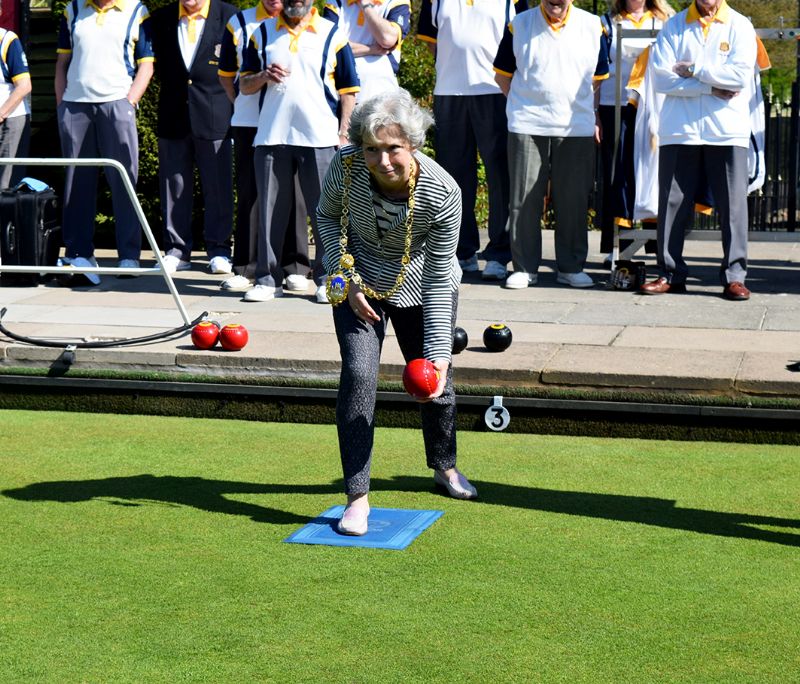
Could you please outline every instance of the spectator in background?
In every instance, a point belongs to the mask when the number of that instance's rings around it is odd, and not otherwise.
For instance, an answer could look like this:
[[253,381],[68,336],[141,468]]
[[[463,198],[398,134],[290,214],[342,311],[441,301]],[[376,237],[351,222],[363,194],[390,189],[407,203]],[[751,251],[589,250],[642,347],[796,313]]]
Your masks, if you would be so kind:
[[256,284],[244,294],[244,301],[263,302],[283,295],[283,274],[280,262],[293,195],[295,169],[298,174],[305,204],[312,213],[311,220],[317,251],[314,269],[317,302],[327,303],[322,244],[318,237],[316,211],[323,179],[338,146],[347,142],[347,126],[359,86],[352,53],[345,37],[332,22],[321,17],[310,0],[287,0],[279,16],[263,21],[254,32],[246,49],[241,72],[240,91],[247,95],[257,93],[263,98],[254,143],[255,170],[259,195],[259,221]]
[[204,242],[211,272],[217,274],[231,274],[231,237],[233,226],[232,146],[229,134],[232,105],[217,76],[223,32],[227,21],[237,12],[234,6],[220,0],[178,0],[154,11],[152,18],[153,50],[156,60],[155,69],[160,82],[157,124],[161,205],[164,227],[164,265],[168,272],[191,269],[194,166],[198,169],[204,200]]
[[[31,80],[26,57],[20,40],[14,32],[0,28],[0,66],[3,78],[0,82],[0,157],[27,157],[30,137],[30,109],[27,96],[31,93]],[[0,168],[0,190],[14,185],[24,174],[23,168],[7,165]],[[0,3],[0,14],[2,14],[2,3]]]
[[591,287],[595,282],[583,271],[588,251],[587,215],[595,163],[595,142],[599,142],[597,107],[599,81],[608,77],[607,51],[599,18],[574,6],[571,0],[545,0],[538,6],[517,15],[505,32],[494,63],[497,82],[506,96],[509,127],[509,163],[511,182],[510,218],[511,246],[514,270],[505,283],[505,288],[518,289],[537,284],[541,253],[541,220],[549,182],[555,219],[555,246],[558,282],[573,287]]
[[410,6],[407,0],[330,0],[325,4],[324,17],[334,22],[347,37],[354,56],[358,75],[361,85],[358,100],[365,100],[384,91],[398,89],[397,74],[399,68],[402,42],[410,27]]
[[517,13],[528,9],[525,0],[513,4],[511,0],[484,0],[475,3],[467,1],[422,0],[417,37],[427,43],[435,58],[436,74],[433,110],[435,121],[436,159],[457,182],[462,192],[462,220],[457,255],[463,272],[477,272],[480,237],[475,215],[478,180],[478,152],[484,164],[489,205],[488,242],[481,255],[486,261],[482,276],[486,280],[503,280],[506,276],[508,263],[511,259],[508,228],[509,185],[506,102],[494,78],[492,64],[505,28]]
[[[122,164],[135,189],[138,173],[138,138],[136,126],[136,108],[153,75],[153,60],[147,7],[135,0],[100,0],[89,2],[72,0],[66,4],[60,23],[55,74],[55,91],[59,131],[63,156],[67,158],[111,158]],[[95,217],[98,167],[67,167],[63,203],[63,236],[65,244],[65,262],[81,268],[95,266],[93,237]],[[141,228],[132,203],[116,170],[105,174],[111,187],[119,268],[137,268],[141,249]],[[100,284],[100,276],[91,273],[84,276],[92,285]]]
[[[281,0],[261,0],[257,6],[236,13],[229,21],[223,36],[218,74],[220,82],[234,106],[231,128],[234,144],[237,203],[233,252],[233,276],[220,284],[223,290],[238,291],[250,289],[255,272],[257,255],[258,212],[253,143],[257,129],[259,112],[259,93],[248,95],[239,92],[239,80],[244,51],[254,31],[264,19],[276,17],[283,8]],[[307,275],[310,271],[307,213],[295,174],[294,203],[288,218],[288,225],[295,228],[294,233],[289,229],[281,263],[285,273],[284,287],[289,290],[306,291],[308,284]]]
[[746,287],[748,214],[747,199],[748,177],[748,151],[751,133],[750,98],[745,95],[753,82],[758,50],[755,31],[749,20],[728,6],[726,0],[697,0],[666,23],[651,51],[650,58],[655,90],[665,96],[659,118],[659,158],[658,265],[662,276],[640,288],[643,294],[685,293],[688,267],[683,257],[685,232],[693,216],[697,188],[707,182],[712,194],[722,233],[723,253],[720,275],[724,298],[736,301],[748,300],[751,294]]
[[[665,0],[612,0],[610,9],[601,19],[609,55],[609,78],[601,82],[600,91],[599,113],[602,130],[601,151],[602,163],[602,190],[601,252],[605,254],[604,265],[611,268],[611,253],[613,249],[614,224],[627,228],[632,227],[635,196],[634,161],[634,136],[636,116],[636,105],[630,98],[627,87],[634,65],[641,54],[656,38],[648,36],[622,39],[620,61],[617,65],[617,30],[641,29],[660,30],[663,24],[674,12]],[[621,109],[619,144],[615,150],[615,112],[617,79],[619,79],[621,91],[620,99]]]

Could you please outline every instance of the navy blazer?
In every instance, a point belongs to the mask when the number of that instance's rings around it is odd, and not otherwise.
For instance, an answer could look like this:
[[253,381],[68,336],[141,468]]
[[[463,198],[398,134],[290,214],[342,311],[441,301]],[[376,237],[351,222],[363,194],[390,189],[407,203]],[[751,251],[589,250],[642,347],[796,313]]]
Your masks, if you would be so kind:
[[151,26],[155,59],[155,73],[160,83],[160,92],[158,104],[157,136],[171,139],[182,138],[189,134],[204,140],[220,140],[228,136],[233,107],[218,79],[218,69],[222,36],[229,18],[238,11],[232,4],[218,0],[210,0],[209,10],[200,42],[190,69],[186,69],[181,53],[178,38],[179,3],[175,2],[154,11],[151,16]]

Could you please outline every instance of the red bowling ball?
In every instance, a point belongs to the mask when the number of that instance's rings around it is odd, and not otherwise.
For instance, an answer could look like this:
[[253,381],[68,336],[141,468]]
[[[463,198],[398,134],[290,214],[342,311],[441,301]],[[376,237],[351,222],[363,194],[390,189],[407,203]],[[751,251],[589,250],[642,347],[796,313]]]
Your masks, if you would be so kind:
[[229,324],[224,326],[220,332],[219,340],[222,347],[228,351],[237,351],[245,347],[249,339],[249,335],[247,330],[242,324]]
[[436,388],[439,380],[439,373],[429,360],[421,358],[410,361],[404,369],[402,378],[404,387],[409,394],[416,398],[424,398],[429,397]]
[[214,347],[218,340],[220,333],[219,327],[212,322],[208,321],[202,321],[193,327],[191,334],[191,339],[194,346],[199,349],[209,349]]

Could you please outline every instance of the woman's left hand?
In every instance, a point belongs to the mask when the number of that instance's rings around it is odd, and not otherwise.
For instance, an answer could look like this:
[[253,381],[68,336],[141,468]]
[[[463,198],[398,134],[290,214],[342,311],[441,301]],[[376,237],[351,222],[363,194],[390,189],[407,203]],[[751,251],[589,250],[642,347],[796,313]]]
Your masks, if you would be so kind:
[[427,397],[417,399],[419,402],[424,403],[428,402],[442,395],[444,391],[448,373],[450,362],[443,359],[438,359],[431,362],[437,371],[438,377],[437,385],[434,391]]

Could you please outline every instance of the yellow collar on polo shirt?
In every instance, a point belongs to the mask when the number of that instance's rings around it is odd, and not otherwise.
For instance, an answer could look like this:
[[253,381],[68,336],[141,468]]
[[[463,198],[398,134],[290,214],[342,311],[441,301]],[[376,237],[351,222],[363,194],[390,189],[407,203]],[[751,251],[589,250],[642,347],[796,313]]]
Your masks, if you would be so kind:
[[621,13],[622,17],[629,20],[637,29],[641,28],[645,21],[649,20],[653,18],[653,16],[650,10],[646,10],[638,21],[630,14],[626,10]]
[[316,9],[313,5],[308,15],[309,19],[303,25],[303,20],[298,27],[291,27],[285,20],[282,14],[279,15],[276,23],[276,30],[285,29],[291,34],[297,37],[304,31],[308,29],[317,32],[321,21],[321,17]]
[[547,13],[544,8],[543,2],[540,6],[541,11],[550,28],[555,32],[559,32],[567,23],[571,14],[572,4],[569,5],[566,13],[563,20],[559,23],[553,21]]
[[269,14],[263,4],[260,1],[256,7],[256,21],[260,22],[268,18],[271,18],[277,15]]
[[[360,4],[361,0],[347,0],[347,5],[352,5],[358,3]],[[372,4],[377,5],[381,5],[383,1],[384,0],[372,0]]]
[[210,0],[206,0],[203,6],[198,12],[190,13],[184,8],[183,4],[179,2],[179,19],[185,17],[192,19],[200,17],[207,19],[209,11],[210,4]]
[[687,25],[697,20],[706,27],[715,21],[722,23],[728,23],[730,19],[730,9],[726,0],[722,0],[715,14],[709,19],[702,17],[698,10],[695,2],[693,2],[688,9],[686,19]]
[[84,7],[85,6],[94,8],[97,12],[101,13],[106,12],[112,9],[116,9],[122,12],[125,8],[125,0],[115,0],[111,3],[105,7],[101,7],[92,0],[86,0]]

